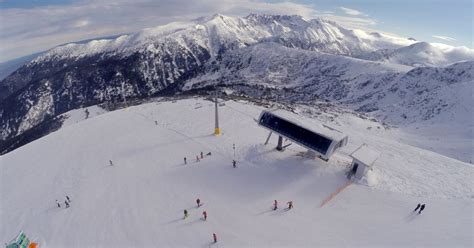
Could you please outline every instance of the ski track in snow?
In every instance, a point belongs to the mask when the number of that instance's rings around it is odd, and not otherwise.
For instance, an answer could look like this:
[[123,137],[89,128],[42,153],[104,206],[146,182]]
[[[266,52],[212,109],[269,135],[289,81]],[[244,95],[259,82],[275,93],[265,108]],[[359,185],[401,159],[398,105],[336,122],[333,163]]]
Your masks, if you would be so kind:
[[[11,240],[21,229],[42,247],[229,247],[406,246],[473,247],[472,230],[472,178],[474,169],[467,164],[432,152],[401,143],[386,130],[366,127],[377,124],[348,114],[341,114],[331,121],[324,115],[317,117],[320,121],[349,134],[349,145],[326,162],[304,158],[299,155],[304,149],[294,144],[281,153],[274,150],[276,135],[272,137],[269,145],[262,145],[269,133],[256,125],[255,119],[263,108],[247,103],[228,101],[220,109],[220,123],[223,133],[220,137],[213,136],[214,120],[214,103],[199,99],[189,99],[173,102],[150,103],[93,116],[85,121],[79,121],[82,109],[71,114],[71,120],[60,130],[0,157],[0,239],[4,242]],[[350,163],[349,154],[362,143],[367,143],[383,153],[376,162],[374,173],[379,182],[372,188],[358,182],[350,186],[320,209],[321,202],[346,182],[344,174]],[[71,207],[58,209],[55,205],[55,198],[63,204],[66,193],[72,199]],[[428,204],[422,215],[410,214],[419,202]],[[213,154],[196,163],[194,157],[201,152]],[[238,168],[232,169],[233,144],[236,144],[235,156]],[[296,207],[288,212],[283,209],[291,199]],[[271,211],[273,199],[279,200],[279,210]],[[205,205],[197,209],[194,200],[199,197]],[[203,209],[210,215],[207,221],[201,220]],[[214,231],[218,236],[218,244],[211,244]],[[191,214],[186,220],[182,220],[184,208]],[[188,165],[183,164],[183,156],[187,157]]]

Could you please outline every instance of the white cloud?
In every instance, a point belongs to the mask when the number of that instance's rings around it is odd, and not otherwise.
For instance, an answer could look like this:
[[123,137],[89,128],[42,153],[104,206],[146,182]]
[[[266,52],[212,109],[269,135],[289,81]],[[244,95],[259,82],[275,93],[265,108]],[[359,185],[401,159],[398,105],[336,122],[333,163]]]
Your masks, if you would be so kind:
[[345,16],[341,16],[330,14],[324,14],[320,16],[332,20],[344,26],[351,28],[362,28],[362,29],[366,28],[370,26],[374,26],[378,24],[378,21],[374,19],[366,17],[355,17],[357,16],[351,17]]
[[344,7],[343,8],[342,6],[338,8],[341,9],[344,13],[348,15],[359,16],[365,16],[367,15],[362,12],[358,10],[353,9]]
[[135,32],[144,28],[157,26],[176,21],[188,20],[203,16],[208,16],[217,13],[233,16],[245,16],[251,13],[284,14],[300,15],[306,18],[312,18],[320,16],[336,21],[344,26],[355,27],[373,26],[378,22],[363,15],[355,16],[338,16],[333,13],[317,11],[313,5],[302,4],[289,1],[285,2],[264,2],[265,0],[138,0],[131,1],[127,0],[79,0],[74,4],[39,7],[27,9],[0,9],[0,62],[41,51],[49,49],[55,46],[69,42],[126,33]]
[[446,36],[434,35],[432,37],[446,41],[457,41],[457,39],[450,37]]
[[74,23],[73,27],[78,28],[80,28],[88,26],[91,23],[87,20],[83,19],[79,20],[78,20]]

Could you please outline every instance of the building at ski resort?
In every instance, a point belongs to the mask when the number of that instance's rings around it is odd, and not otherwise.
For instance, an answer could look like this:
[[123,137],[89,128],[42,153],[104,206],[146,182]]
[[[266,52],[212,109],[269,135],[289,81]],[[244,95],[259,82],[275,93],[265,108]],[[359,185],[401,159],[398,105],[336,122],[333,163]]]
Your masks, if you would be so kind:
[[358,148],[350,155],[353,160],[352,161],[350,173],[348,176],[349,178],[353,176],[357,179],[360,179],[366,175],[368,171],[373,169],[373,165],[380,155],[378,151],[371,149],[367,144],[363,144]]
[[12,240],[8,245],[6,242],[5,247],[8,248],[39,248],[38,243],[33,242],[27,237],[23,231],[22,230],[14,240]]
[[296,143],[308,149],[309,152],[327,161],[332,155],[336,151],[341,147],[346,145],[348,141],[348,136],[345,134],[337,130],[326,125],[305,122],[294,115],[285,111],[277,110],[269,111],[265,110],[261,112],[257,123],[262,127],[267,128],[270,132],[266,142],[267,144],[273,131],[279,135],[277,150],[283,150],[283,137]]

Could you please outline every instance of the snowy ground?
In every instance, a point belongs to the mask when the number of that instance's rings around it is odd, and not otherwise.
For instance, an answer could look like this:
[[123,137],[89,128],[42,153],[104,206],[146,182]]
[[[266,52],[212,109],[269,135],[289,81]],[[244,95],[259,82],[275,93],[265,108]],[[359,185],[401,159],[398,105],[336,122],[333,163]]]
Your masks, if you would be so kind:
[[96,105],[97,106],[91,106],[87,108],[82,109],[78,109],[72,110],[62,115],[66,116],[65,120],[62,125],[62,127],[64,127],[75,124],[84,120],[103,114],[107,112],[106,110]]
[[[456,159],[467,162],[474,166],[474,132],[474,120],[463,123],[452,123],[432,124],[432,123],[425,125],[416,124],[393,130],[393,137],[399,139],[404,143],[442,154]],[[470,123],[470,125],[466,125],[466,123]]]
[[[80,122],[75,114],[63,129],[0,157],[0,242],[8,242],[22,229],[43,247],[241,247],[392,246],[473,247],[473,183],[474,168],[465,163],[425,150],[404,144],[373,122],[347,114],[340,115],[332,121],[329,115],[320,115],[318,119],[349,134],[349,145],[328,162],[312,160],[297,155],[305,150],[293,144],[283,153],[274,150],[276,137],[266,146],[262,145],[268,133],[253,121],[263,108],[248,103],[228,101],[220,110],[222,137],[213,136],[213,103],[198,99],[151,103],[106,113]],[[378,183],[370,187],[362,183],[353,184],[320,209],[321,202],[338,188],[346,183],[344,174],[350,161],[347,155],[364,142],[383,152],[376,164],[372,180]],[[66,194],[72,197],[71,207],[58,209],[55,205],[55,199],[63,201]],[[418,202],[427,204],[426,210],[419,217],[410,213]],[[195,157],[200,151],[213,154],[196,163]],[[296,207],[289,211],[283,211],[283,204],[291,199]],[[230,164],[234,156],[232,146],[236,144],[235,157],[239,162],[236,170]],[[272,212],[271,207],[274,198],[281,203],[280,209]],[[194,206],[197,196],[205,203],[199,209]],[[200,220],[203,209],[209,213],[208,221]],[[182,220],[184,208],[190,210],[190,218]],[[212,244],[212,232],[218,235],[218,244]],[[188,156],[188,165],[183,165],[183,156]],[[113,160],[114,166],[109,166],[109,160]]]

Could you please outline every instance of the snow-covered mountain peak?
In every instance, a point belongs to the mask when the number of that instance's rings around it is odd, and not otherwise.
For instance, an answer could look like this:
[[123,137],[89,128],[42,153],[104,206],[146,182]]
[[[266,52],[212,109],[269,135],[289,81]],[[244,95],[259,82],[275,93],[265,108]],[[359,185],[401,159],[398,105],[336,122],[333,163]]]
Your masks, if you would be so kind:
[[130,36],[131,40],[136,41],[132,44],[144,43],[148,41],[152,41],[155,39],[175,33],[183,30],[190,27],[195,23],[193,22],[174,22],[159,26],[144,29],[143,30]]
[[279,23],[284,23],[303,24],[308,23],[308,20],[307,20],[301,16],[297,15],[277,15],[261,14],[257,14],[253,13],[243,18],[254,23],[263,24],[269,24],[278,22]]
[[35,62],[39,62],[53,59],[76,58],[104,53],[111,53],[124,52],[129,54],[155,43],[172,40],[181,44],[196,41],[199,45],[212,51],[211,54],[215,55],[217,51],[221,50],[223,44],[235,44],[231,47],[240,47],[267,41],[277,42],[285,46],[337,54],[350,55],[373,51],[380,48],[398,46],[384,36],[378,37],[371,36],[363,31],[355,31],[344,28],[336,23],[320,18],[309,20],[297,15],[277,15],[251,14],[243,18],[226,16],[221,14],[216,14],[209,17],[200,18],[186,22],[175,22],[160,26],[146,29],[136,33],[122,36],[112,39],[93,40],[86,43],[72,43],[54,48],[36,59]]
[[372,32],[369,34],[375,37],[379,38],[383,37],[381,36],[383,35],[378,32]]
[[105,39],[93,40],[86,43],[72,43],[54,48],[37,58],[34,62],[46,61],[70,58],[78,58],[100,54],[118,54],[124,57],[139,51],[156,51],[155,43],[172,43],[185,49],[190,46],[197,46],[209,50],[212,57],[225,50],[243,47],[262,42],[276,42],[287,47],[356,57],[371,60],[381,60],[413,66],[442,66],[461,61],[474,60],[474,50],[464,47],[454,47],[442,44],[432,44],[425,42],[416,42],[415,40],[377,32],[368,32],[363,30],[346,28],[333,21],[318,17],[309,20],[297,15],[283,15],[251,14],[245,17],[233,17],[220,14],[216,14],[211,16],[198,18],[187,22],[175,22],[143,30],[133,34],[123,35],[113,39]]
[[434,47],[427,42],[418,42],[406,47],[406,49],[410,49],[412,52],[416,52],[421,51],[426,52],[428,50],[433,50]]

